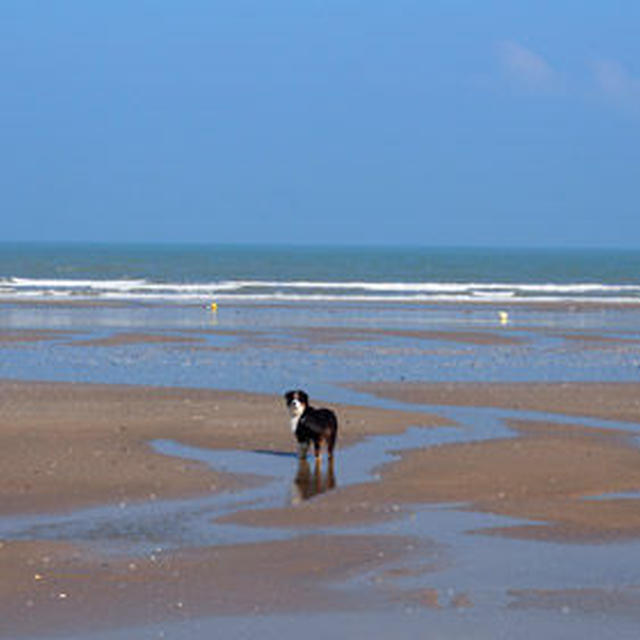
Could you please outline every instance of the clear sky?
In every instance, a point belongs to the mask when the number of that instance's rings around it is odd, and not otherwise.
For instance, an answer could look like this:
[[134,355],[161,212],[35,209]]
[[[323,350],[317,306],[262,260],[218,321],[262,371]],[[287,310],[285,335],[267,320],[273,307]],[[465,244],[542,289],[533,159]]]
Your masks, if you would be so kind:
[[0,240],[243,242],[524,246],[587,246],[640,247],[640,1],[532,0],[527,2],[463,0],[108,0],[2,0],[0,8]]

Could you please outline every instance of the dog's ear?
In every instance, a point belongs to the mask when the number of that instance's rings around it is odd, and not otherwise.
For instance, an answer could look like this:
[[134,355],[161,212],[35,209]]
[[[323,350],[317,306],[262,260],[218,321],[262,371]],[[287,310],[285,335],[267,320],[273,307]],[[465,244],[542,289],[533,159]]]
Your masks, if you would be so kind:
[[288,391],[283,394],[283,396],[284,398],[288,405],[290,403],[293,398],[295,392],[293,391]]
[[305,391],[301,390],[298,390],[298,396],[300,400],[301,400],[303,404],[308,405],[309,403],[309,399],[308,395]]

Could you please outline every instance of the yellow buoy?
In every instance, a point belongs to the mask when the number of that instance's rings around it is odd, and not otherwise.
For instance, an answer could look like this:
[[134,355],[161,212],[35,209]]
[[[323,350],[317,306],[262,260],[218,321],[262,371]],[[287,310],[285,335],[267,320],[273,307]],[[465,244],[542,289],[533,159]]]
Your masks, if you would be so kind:
[[509,322],[509,316],[508,312],[504,311],[500,311],[498,312],[500,323],[500,324],[505,325]]
[[210,306],[211,311],[217,311],[218,307],[217,303],[213,302],[212,302]]

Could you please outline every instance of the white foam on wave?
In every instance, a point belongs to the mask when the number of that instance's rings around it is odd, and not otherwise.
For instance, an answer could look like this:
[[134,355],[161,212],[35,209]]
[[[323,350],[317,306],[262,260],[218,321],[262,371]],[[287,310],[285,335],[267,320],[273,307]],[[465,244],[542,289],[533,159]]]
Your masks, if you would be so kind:
[[505,302],[507,297],[509,302],[524,303],[548,303],[583,302],[615,304],[640,304],[640,297],[610,296],[592,296],[588,297],[578,296],[534,296],[520,297],[500,295],[486,295],[479,297],[473,294],[448,294],[427,295],[423,294],[407,295],[342,295],[310,294],[304,295],[280,293],[256,294],[220,295],[216,297],[216,301],[271,302],[359,302],[418,303],[443,302]]
[[107,280],[54,279],[9,278],[5,283],[16,288],[23,288],[36,289],[40,288],[57,289],[74,289],[114,290],[127,290],[142,287],[147,283],[142,279],[131,280],[129,279]]
[[203,283],[153,282],[143,279],[45,279],[12,277],[0,279],[0,296],[4,299],[21,298],[35,298],[39,299],[72,297],[78,299],[194,301],[214,299],[223,301],[266,302],[430,302],[474,301],[581,302],[640,303],[640,285],[589,283],[500,283],[458,282],[392,282],[284,280],[223,280]]

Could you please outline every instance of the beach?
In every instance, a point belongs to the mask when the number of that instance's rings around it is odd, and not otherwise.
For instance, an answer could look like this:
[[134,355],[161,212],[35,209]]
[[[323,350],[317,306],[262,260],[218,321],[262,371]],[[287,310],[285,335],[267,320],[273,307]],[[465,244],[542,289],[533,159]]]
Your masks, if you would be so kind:
[[[3,479],[0,489],[0,637],[112,640],[145,637],[293,637],[301,624],[310,638],[366,634],[370,637],[477,637],[636,638],[640,609],[640,576],[633,562],[640,543],[640,455],[637,444],[640,415],[640,309],[627,303],[522,302],[432,303],[227,301],[214,312],[204,304],[85,300],[10,300],[0,301],[0,441]],[[335,462],[298,461],[282,396],[288,388],[306,388],[314,406],[330,406],[339,417],[340,433]]]
[[[582,634],[581,622],[604,617],[624,636],[626,625],[637,620],[639,585],[627,576],[618,583],[607,562],[620,553],[626,557],[640,535],[637,492],[640,481],[635,425],[639,422],[638,383],[627,381],[396,382],[367,380],[338,383],[339,395],[364,402],[330,402],[340,417],[341,437],[336,463],[337,487],[313,492],[313,486],[326,482],[327,462],[316,470],[312,461],[299,498],[300,474],[280,394],[187,387],[5,379],[0,385],[3,463],[1,559],[3,637],[26,637],[62,633],[84,638],[98,632],[123,638],[134,629],[165,628],[173,633],[189,624],[219,625],[240,615],[265,625],[303,611],[347,626],[357,610],[382,616],[378,629],[399,625],[410,635],[419,621],[439,611],[438,626],[473,624],[496,608],[515,622],[526,614],[532,631],[545,626],[535,612],[561,612],[560,628]],[[80,332],[5,331],[2,342],[11,349],[100,350],[103,359],[132,348],[173,351],[249,350],[279,358],[301,347],[328,357],[352,357],[354,344],[397,359],[398,340],[407,341],[406,349],[453,354],[464,344],[489,364],[506,348],[518,352],[549,339],[561,340],[571,357],[598,344],[600,360],[637,350],[634,338],[614,339],[605,331],[582,340],[528,327],[523,331],[491,328],[375,331],[365,327],[240,331],[235,335],[223,327],[152,333],[115,330],[99,337]],[[498,586],[479,586],[457,566],[456,538],[463,536],[486,562],[498,562],[500,576],[513,560],[482,548],[492,539],[566,550],[593,564],[588,571],[566,560],[566,579],[539,580],[547,571],[528,566],[536,579],[506,579]],[[196,526],[237,527],[257,532],[253,541],[192,541],[189,535],[163,535],[163,510],[185,512],[204,497],[249,495],[270,481],[264,458],[282,459],[289,473],[277,498],[212,512]],[[254,456],[253,468],[239,472],[200,460],[167,455],[151,446],[156,441],[176,442],[199,450],[242,451]],[[360,481],[343,483],[347,453],[371,439],[402,452],[372,470]],[[406,430],[432,432],[431,443],[414,445]],[[206,342],[212,337],[235,336],[236,344],[216,347]],[[442,530],[423,523],[443,518]],[[502,593],[487,605],[485,591]],[[117,519],[134,511],[119,530]],[[464,523],[450,524],[452,510]],[[448,573],[449,587],[438,586]],[[135,508],[155,504],[151,512]]]
[[[640,161],[640,3],[440,2],[7,2],[0,3],[2,106],[0,269],[0,640],[629,640],[640,639],[640,232],[638,172]],[[310,398],[309,412],[297,421],[286,398]],[[319,429],[331,450],[317,456]]]
[[[419,504],[460,504],[466,510],[509,517],[511,524],[468,530],[468,536],[498,536],[566,545],[629,542],[640,537],[637,498],[621,497],[591,501],[586,498],[637,491],[640,480],[639,454],[630,431],[579,425],[580,414],[619,421],[618,408],[638,392],[639,386],[578,384],[565,391],[572,414],[552,400],[557,388],[523,384],[466,386],[451,388],[406,388],[410,403],[509,407],[528,396],[539,411],[562,412],[560,421],[509,420],[510,436],[410,450],[382,469],[378,480],[351,485],[308,501],[279,508],[238,509],[222,521],[251,527],[287,529],[298,534],[285,540],[147,550],[143,554],[101,553],[96,545],[58,540],[5,540],[0,550],[3,624],[6,637],[55,632],[76,633],[84,628],[109,628],[115,624],[130,626],[218,615],[261,615],[295,611],[334,612],[412,607],[440,610],[442,596],[435,587],[399,587],[406,578],[425,583],[448,563],[436,538],[402,534],[402,523]],[[4,410],[0,429],[5,460],[2,499],[3,516],[73,512],[91,505],[116,504],[123,513],[134,503],[210,495],[262,484],[259,464],[252,475],[220,472],[192,462],[156,454],[147,443],[156,438],[172,438],[193,446],[285,453],[293,448],[283,425],[280,397],[205,390],[5,381],[0,386]],[[569,601],[574,611],[592,609],[602,615],[624,615],[636,620],[640,593],[635,585],[602,585],[600,589],[521,589],[504,585],[514,608],[561,610]],[[435,430],[456,425],[437,414],[337,405],[347,448],[365,437],[402,432],[409,425]],[[457,612],[475,607],[473,592],[460,590],[451,596],[449,606]],[[357,575],[368,575],[367,588],[336,592],[330,585],[347,583]],[[402,385],[376,385],[375,393],[400,396]],[[379,522],[395,521],[394,535],[376,533]],[[599,399],[582,401],[580,410],[571,402],[577,397]],[[639,417],[625,412],[626,422]],[[360,532],[344,534],[346,527]]]

